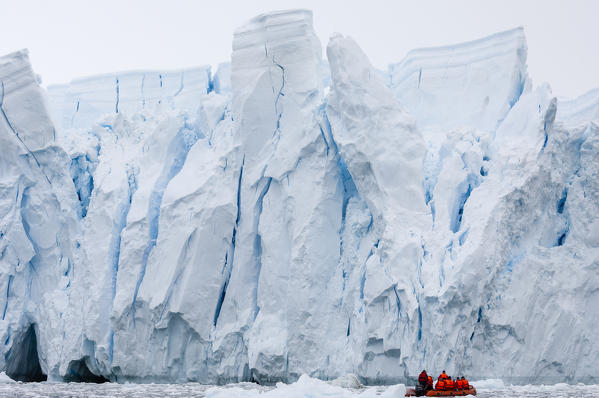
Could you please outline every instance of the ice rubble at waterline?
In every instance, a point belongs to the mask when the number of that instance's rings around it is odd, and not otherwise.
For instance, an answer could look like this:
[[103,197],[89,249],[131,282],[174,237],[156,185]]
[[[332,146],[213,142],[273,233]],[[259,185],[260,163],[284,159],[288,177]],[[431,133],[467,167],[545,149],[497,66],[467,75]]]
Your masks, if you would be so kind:
[[[310,398],[316,396],[323,396],[339,398],[359,397],[363,398],[376,397],[402,397],[406,389],[403,384],[387,386],[374,386],[366,387],[357,382],[356,376],[348,375],[326,382],[303,375],[296,382],[289,384],[279,383],[275,386],[263,386],[246,382],[230,384],[223,386],[214,386],[196,383],[162,384],[110,383],[99,384],[81,383],[16,383],[9,379],[5,382],[0,376],[0,394],[14,396],[45,397],[49,394],[55,396],[84,397],[103,397],[157,398],[167,396],[221,398],[248,398],[259,397]],[[491,397],[509,398],[507,397],[532,398],[549,396],[558,398],[567,397],[599,397],[597,385],[586,385],[582,384],[570,385],[562,383],[554,385],[526,385],[520,386],[506,385],[500,379],[475,381],[476,385],[483,387],[478,389],[478,396],[482,398]]]
[[328,41],[326,63],[308,11],[297,10],[259,15],[234,33],[231,63],[221,65],[213,77],[208,66],[175,71],[144,71],[110,74],[41,89],[24,50],[0,58],[0,144],[0,284],[2,315],[0,322],[0,369],[24,381],[47,374],[50,380],[85,380],[94,375],[113,381],[138,381],[222,383],[253,380],[262,383],[296,380],[302,373],[327,380],[352,372],[364,383],[397,383],[425,368],[482,377],[520,377],[523,382],[541,382],[541,375],[567,381],[592,381],[599,356],[597,339],[599,298],[599,139],[597,94],[593,91],[573,101],[556,101],[548,85],[533,86],[526,69],[526,41],[521,28],[455,46],[416,50],[384,73],[373,68],[355,40],[337,34]]

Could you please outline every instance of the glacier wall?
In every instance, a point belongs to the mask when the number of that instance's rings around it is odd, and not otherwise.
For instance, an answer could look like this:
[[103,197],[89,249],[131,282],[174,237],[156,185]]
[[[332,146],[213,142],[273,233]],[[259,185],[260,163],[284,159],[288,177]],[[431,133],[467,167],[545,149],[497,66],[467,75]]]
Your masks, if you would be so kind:
[[423,368],[518,382],[595,381],[599,346],[594,336],[599,324],[599,102],[596,90],[571,101],[557,101],[546,84],[534,88],[526,70],[526,39],[519,28],[468,43],[413,51],[386,72],[376,70],[353,39],[335,34],[328,43],[325,62],[309,11],[297,10],[258,15],[234,33],[231,63],[221,64],[213,76],[208,66],[175,71],[125,72],[82,79],[41,90],[25,51],[0,57],[0,142],[0,294],[3,298],[0,326],[0,369],[21,380],[90,380],[224,383],[248,379],[264,383],[293,380],[303,373],[326,379],[354,372],[366,383],[404,382]]

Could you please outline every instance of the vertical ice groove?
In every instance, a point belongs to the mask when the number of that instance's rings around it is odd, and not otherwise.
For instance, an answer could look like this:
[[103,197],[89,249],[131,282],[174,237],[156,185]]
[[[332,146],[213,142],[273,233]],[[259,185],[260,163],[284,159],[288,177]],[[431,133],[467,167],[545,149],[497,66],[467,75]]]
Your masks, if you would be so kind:
[[111,366],[112,366],[114,358],[114,330],[111,329],[109,336],[109,362]]
[[3,310],[2,320],[5,320],[6,314],[8,308],[8,304],[10,295],[10,290],[11,284],[13,280],[14,276],[10,274],[7,283],[6,295],[5,300],[5,304]]
[[177,96],[183,91],[184,87],[184,71],[185,70],[181,71],[180,80],[180,86],[176,92],[174,93],[173,97],[175,97]]
[[38,243],[33,238],[31,234],[31,228],[28,220],[27,209],[29,202],[29,187],[27,187],[23,190],[22,194],[20,206],[20,211],[21,219],[24,231],[34,250],[36,257],[40,250]]
[[562,214],[563,213],[567,198],[568,194],[568,189],[566,186],[563,191],[562,196],[558,202],[557,205],[557,209],[556,209],[558,214]]
[[393,284],[393,289],[396,301],[397,311],[396,327],[400,326],[399,325],[399,321],[401,318],[401,299],[400,301],[399,295],[397,291],[397,284]]
[[[482,179],[479,173],[471,171],[468,174],[465,181],[460,184],[457,189],[457,197],[453,207],[450,224],[450,229],[453,233],[457,233],[460,229],[463,217],[464,208],[473,190],[480,186]],[[461,155],[465,170],[469,170],[470,166],[466,162],[464,154]]]
[[422,337],[422,313],[420,303],[418,303],[418,341],[421,341]]
[[120,95],[119,80],[118,76],[116,77],[115,88],[116,93],[115,106],[115,113],[119,114],[119,99]]
[[256,277],[256,284],[254,292],[254,319],[256,318],[260,310],[258,303],[258,287],[262,264],[262,245],[261,236],[259,233],[259,226],[263,208],[263,201],[270,188],[272,181],[272,176],[261,180],[263,186],[258,197],[254,210],[254,223],[253,227],[254,235],[254,256],[257,268]]
[[[364,299],[364,290],[366,278],[366,267],[363,268],[360,284],[360,299]],[[372,252],[372,250],[370,255],[369,253],[369,257],[371,256]]]
[[520,71],[518,74],[518,79],[516,85],[516,89],[511,99],[510,97],[509,104],[510,108],[512,108],[518,101],[522,95],[524,91],[526,80],[526,76],[524,76]]
[[[118,269],[119,269],[120,249],[122,237],[122,232],[126,225],[127,217],[131,208],[132,198],[137,189],[137,180],[136,171],[131,167],[126,170],[127,180],[127,191],[125,195],[118,206],[113,225],[111,240],[109,246],[108,257],[110,261],[111,281],[111,296],[110,305],[113,306],[116,293]],[[109,345],[109,356],[110,362],[112,365],[114,344],[114,331],[111,326]]]
[[[273,55],[272,63],[281,70],[281,84],[274,102],[275,114],[277,118],[275,131],[273,133],[273,138],[276,134],[280,134],[280,122],[282,115],[282,111],[279,110],[279,103],[280,97],[284,96],[283,92],[285,85],[285,68],[281,64],[277,63]],[[274,86],[273,89],[274,92]],[[265,48],[266,50],[266,45]]]
[[146,73],[142,74],[141,83],[141,95],[142,105],[142,109],[145,109],[145,96],[144,92]]
[[245,161],[245,154],[244,154],[239,174],[236,196],[237,211],[236,218],[233,230],[230,248],[227,254],[226,253],[222,272],[225,276],[220,289],[213,320],[214,327],[216,327],[224,301],[232,270],[236,245],[236,236],[241,214],[241,192],[243,176],[243,172]]
[[320,132],[326,147],[326,154],[328,157],[330,148],[329,149],[329,144],[325,136],[323,128],[319,125]]
[[442,158],[440,153],[435,153],[432,148],[429,148],[426,153],[423,162],[423,174],[424,176],[423,185],[425,196],[425,205],[429,206],[431,212],[432,224],[433,230],[435,225],[435,215],[436,213],[434,197],[434,191],[437,184],[442,162]]
[[80,107],[80,99],[78,98],[77,100],[75,112],[73,114],[70,121],[70,126],[72,127],[74,124],[75,118],[77,115],[79,111]]
[[472,191],[472,186],[469,182],[466,187],[466,191],[458,194],[458,196],[455,213],[452,219],[451,227],[451,231],[455,233],[459,231],[461,224],[463,216],[464,207],[466,203],[469,198]]
[[136,173],[131,167],[127,171],[127,191],[120,203],[114,218],[111,239],[109,246],[108,257],[110,260],[110,266],[112,278],[111,282],[112,296],[111,302],[113,301],[116,294],[117,277],[119,266],[120,251],[122,232],[125,227],[128,214],[131,207],[132,198],[137,189]]
[[29,203],[29,186],[23,190],[20,206],[20,214],[24,232],[32,247],[35,254],[28,261],[29,272],[27,278],[26,297],[31,298],[32,285],[34,276],[38,275],[36,268],[36,260],[40,254],[40,248],[37,241],[33,237],[31,233],[31,227],[28,220],[29,216],[27,210]]
[[84,218],[87,214],[89,204],[94,187],[93,173],[95,169],[95,165],[91,160],[87,154],[83,155],[79,155],[71,160],[70,168],[70,172],[77,194],[80,204],[81,209],[80,212],[80,217]]
[[[218,323],[219,316],[223,305],[231,274],[232,268],[232,260],[230,263],[228,253],[225,256],[222,273],[226,275],[220,288],[218,298],[215,309],[213,320],[213,326],[216,327]],[[234,251],[235,245],[234,241],[236,233],[236,229],[234,229],[232,241],[230,249],[231,252]]]
[[214,92],[220,94],[220,93],[217,89],[217,87],[218,83],[214,80],[217,80],[216,73],[213,76],[212,70],[210,67],[207,71],[207,77],[208,85],[206,90],[206,94],[211,94],[209,93]]
[[419,258],[418,263],[418,270],[417,275],[418,281],[422,289],[423,287],[424,289],[424,283],[422,279],[422,272],[423,262],[425,258],[426,252],[426,250],[424,248],[424,242],[421,247],[423,251],[422,252],[422,256]]
[[135,306],[140,287],[144,278],[150,254],[155,246],[158,237],[160,212],[164,193],[169,183],[181,170],[186,160],[188,152],[195,143],[199,137],[199,131],[192,131],[192,136],[186,133],[189,131],[186,127],[182,127],[175,136],[169,145],[166,160],[161,174],[158,178],[150,195],[149,200],[147,218],[149,224],[148,229],[149,238],[142,256],[142,262],[135,288],[131,308],[134,323],[135,321]]

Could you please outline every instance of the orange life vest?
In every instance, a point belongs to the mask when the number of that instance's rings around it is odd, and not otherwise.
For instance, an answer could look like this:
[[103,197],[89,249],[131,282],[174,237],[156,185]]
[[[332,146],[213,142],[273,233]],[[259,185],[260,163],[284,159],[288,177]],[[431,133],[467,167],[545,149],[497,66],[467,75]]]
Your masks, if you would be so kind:
[[468,380],[464,378],[462,381],[463,385],[463,389],[468,389],[470,388]]
[[431,387],[432,389],[433,384],[433,380],[431,376],[428,376],[427,382],[427,386]]
[[448,378],[448,375],[444,372],[437,378],[440,380],[444,380]]
[[460,379],[456,381],[457,387],[457,389],[462,389],[464,388],[464,384],[462,379]]
[[435,390],[444,390],[445,388],[445,381],[443,379],[439,379],[436,384],[435,386]]
[[453,380],[448,378],[445,382],[445,389],[448,390],[453,390],[454,388],[454,384]]

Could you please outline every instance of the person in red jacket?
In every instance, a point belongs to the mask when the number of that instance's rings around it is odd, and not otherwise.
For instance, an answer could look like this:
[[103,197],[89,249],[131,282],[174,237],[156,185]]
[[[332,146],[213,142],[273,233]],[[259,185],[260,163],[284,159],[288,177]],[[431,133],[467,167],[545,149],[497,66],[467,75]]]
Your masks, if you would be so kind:
[[438,378],[438,380],[444,380],[448,378],[447,374],[446,374],[445,370],[443,370],[441,375]]
[[456,381],[456,389],[461,390],[463,389],[463,382],[462,377],[458,377]]
[[430,376],[428,376],[427,384],[426,388],[427,392],[429,390],[433,390],[433,378]]
[[435,390],[441,391],[445,390],[445,379],[443,378],[439,378],[435,386]]
[[463,390],[464,389],[469,389],[470,387],[469,383],[467,379],[464,378],[466,377],[462,377]]
[[454,390],[454,383],[453,379],[449,376],[448,377],[445,381],[445,390],[450,391]]
[[417,394],[420,390],[421,393],[424,393],[426,391],[426,387],[428,382],[428,376],[426,370],[422,370],[418,378],[418,381],[419,385],[416,390],[417,390]]
[[418,381],[420,384],[425,386],[428,381],[428,376],[426,370],[423,370],[420,374],[418,378]]

